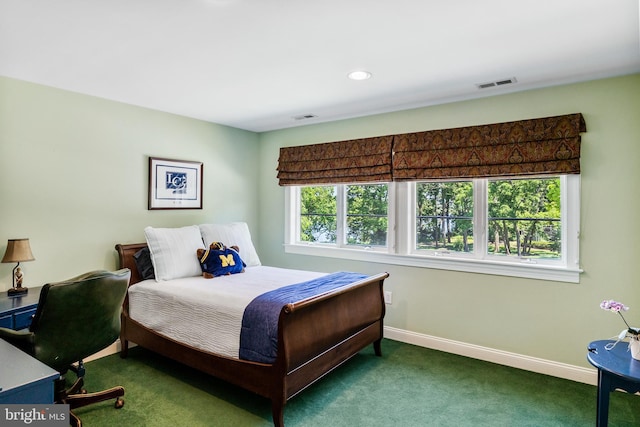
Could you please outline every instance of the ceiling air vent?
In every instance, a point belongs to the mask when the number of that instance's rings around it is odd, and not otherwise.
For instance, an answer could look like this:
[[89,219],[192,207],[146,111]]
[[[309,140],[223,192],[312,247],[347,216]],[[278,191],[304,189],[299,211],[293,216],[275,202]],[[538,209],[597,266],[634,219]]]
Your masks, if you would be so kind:
[[517,81],[515,77],[511,77],[513,78],[502,79],[497,81],[477,84],[476,85],[478,89],[484,89],[492,87],[501,86],[509,84],[516,83]]
[[312,114],[305,114],[301,115],[295,116],[292,118],[297,121],[301,120],[305,120],[310,119],[317,117],[316,115]]

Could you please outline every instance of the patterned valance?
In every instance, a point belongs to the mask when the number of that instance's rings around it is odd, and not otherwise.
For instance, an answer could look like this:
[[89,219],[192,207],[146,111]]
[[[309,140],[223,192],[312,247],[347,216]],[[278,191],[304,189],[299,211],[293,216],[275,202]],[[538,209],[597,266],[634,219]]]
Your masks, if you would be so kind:
[[303,185],[349,183],[358,183],[392,181],[391,170],[392,136],[387,136],[327,143],[281,148],[278,166],[279,185]]
[[567,115],[518,121],[397,135],[394,139],[393,179],[399,181],[406,180],[466,178],[552,174],[580,174],[580,133],[587,130],[581,113]]
[[582,114],[576,113],[567,115],[500,123],[395,135],[319,144],[281,148],[278,167],[279,185],[304,185],[442,179],[570,174],[580,174],[580,133],[587,130]]

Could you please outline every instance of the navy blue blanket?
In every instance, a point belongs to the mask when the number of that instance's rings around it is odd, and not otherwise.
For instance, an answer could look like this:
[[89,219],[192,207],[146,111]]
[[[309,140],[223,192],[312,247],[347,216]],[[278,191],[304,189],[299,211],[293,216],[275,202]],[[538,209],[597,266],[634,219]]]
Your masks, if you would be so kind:
[[242,322],[239,355],[240,359],[248,360],[265,363],[272,363],[276,359],[278,340],[278,320],[282,307],[289,303],[293,303],[312,296],[321,294],[368,277],[362,274],[347,272],[337,272],[309,281],[279,288],[256,297],[245,309]]

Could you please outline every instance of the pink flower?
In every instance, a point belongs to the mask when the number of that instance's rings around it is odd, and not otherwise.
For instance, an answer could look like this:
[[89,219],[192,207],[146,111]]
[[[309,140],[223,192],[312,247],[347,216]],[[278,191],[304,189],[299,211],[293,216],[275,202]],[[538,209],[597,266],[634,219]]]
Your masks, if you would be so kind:
[[600,305],[601,308],[605,310],[609,310],[613,312],[627,311],[630,308],[619,302],[612,300],[603,300],[601,304]]
[[618,313],[628,328],[628,332],[633,335],[637,335],[640,333],[635,329],[631,328],[622,314],[622,311],[628,311],[629,307],[625,306],[623,303],[612,300],[603,300],[600,305],[602,309],[613,312]]

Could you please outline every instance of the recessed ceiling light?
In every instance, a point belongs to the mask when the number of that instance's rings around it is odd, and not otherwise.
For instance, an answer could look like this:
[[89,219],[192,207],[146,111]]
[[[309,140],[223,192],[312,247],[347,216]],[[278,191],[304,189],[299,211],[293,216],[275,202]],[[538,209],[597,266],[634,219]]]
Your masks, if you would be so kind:
[[357,70],[359,71],[353,71],[348,74],[348,77],[353,80],[366,80],[372,77],[372,75],[370,72],[362,70]]
[[305,120],[314,118],[318,117],[314,114],[303,114],[301,115],[293,116],[292,118],[297,121],[300,120]]

